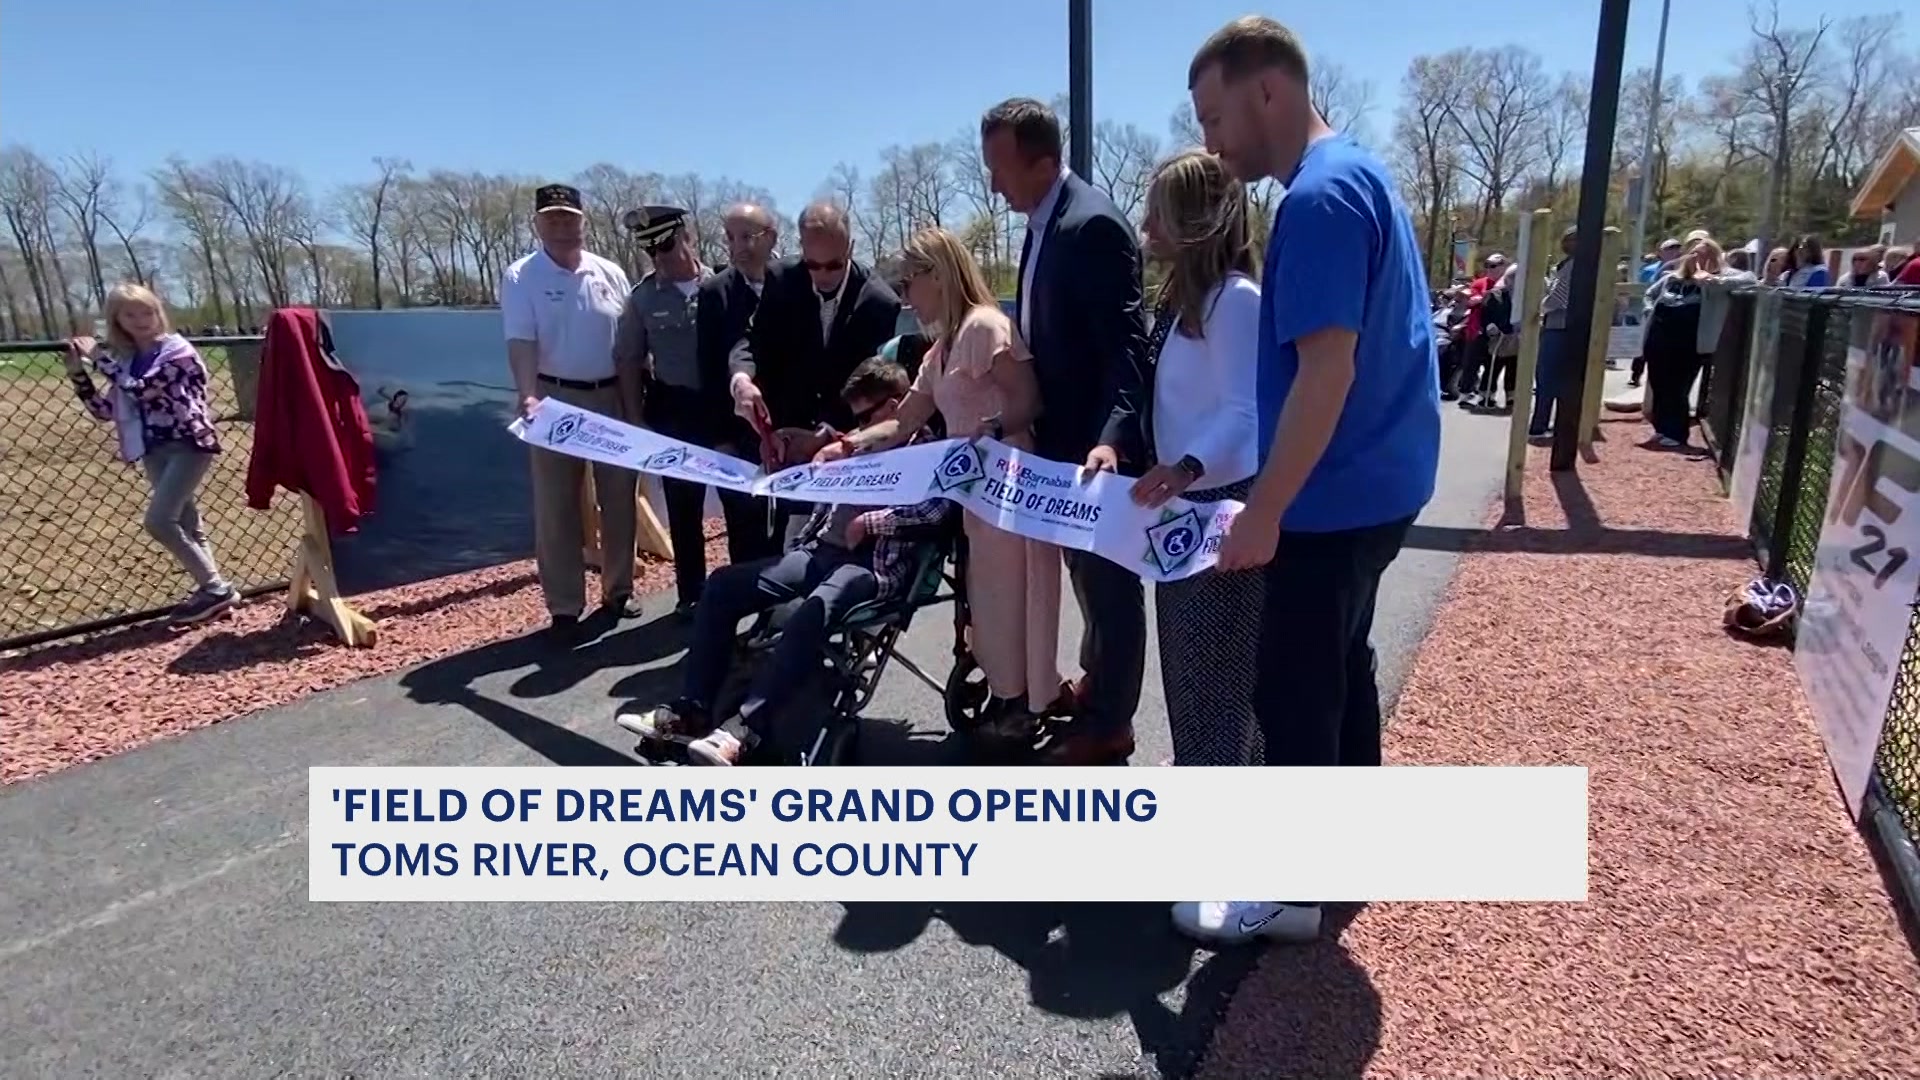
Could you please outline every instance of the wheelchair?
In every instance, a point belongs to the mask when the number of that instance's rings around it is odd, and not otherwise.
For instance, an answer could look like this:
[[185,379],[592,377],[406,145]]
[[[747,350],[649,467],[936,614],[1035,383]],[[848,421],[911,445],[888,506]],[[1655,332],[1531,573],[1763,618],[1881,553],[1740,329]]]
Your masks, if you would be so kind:
[[[966,599],[964,537],[957,522],[928,537],[918,548],[905,594],[855,607],[828,629],[818,662],[803,685],[793,688],[780,704],[779,739],[754,749],[742,763],[817,766],[847,765],[857,763],[863,711],[869,706],[885,673],[895,662],[943,698],[948,725],[963,735],[979,727],[989,696],[986,682],[968,647],[970,612]],[[945,603],[953,605],[953,665],[947,679],[937,678],[899,651],[899,641],[921,610]],[[806,598],[802,597],[760,614],[735,638],[735,671],[720,716],[738,707],[739,686],[778,641],[785,622]],[[685,764],[684,741],[659,743],[642,742],[636,751],[653,765]]]

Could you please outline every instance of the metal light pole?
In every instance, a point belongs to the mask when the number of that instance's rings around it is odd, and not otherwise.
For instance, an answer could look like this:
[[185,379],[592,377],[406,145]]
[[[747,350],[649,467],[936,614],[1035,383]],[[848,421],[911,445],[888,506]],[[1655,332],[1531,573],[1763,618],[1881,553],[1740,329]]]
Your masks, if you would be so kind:
[[1084,178],[1091,178],[1094,138],[1093,131],[1091,54],[1092,0],[1069,0],[1069,166],[1074,173]]
[[1652,170],[1651,166],[1662,96],[1664,61],[1671,5],[1671,0],[1662,0],[1662,9],[1649,108],[1640,157],[1640,196],[1628,254],[1632,268],[1637,273],[1640,268],[1640,259],[1645,250],[1646,228],[1650,205]]
[[[1600,11],[1590,94],[1590,108],[1577,219],[1578,234],[1571,269],[1573,286],[1564,338],[1569,354],[1561,366],[1549,469],[1557,472],[1573,469],[1578,456],[1588,345],[1596,317],[1610,317],[1614,292],[1614,266],[1601,266],[1615,129],[1629,15],[1629,0],[1602,0]],[[1603,296],[1607,306],[1598,306]]]

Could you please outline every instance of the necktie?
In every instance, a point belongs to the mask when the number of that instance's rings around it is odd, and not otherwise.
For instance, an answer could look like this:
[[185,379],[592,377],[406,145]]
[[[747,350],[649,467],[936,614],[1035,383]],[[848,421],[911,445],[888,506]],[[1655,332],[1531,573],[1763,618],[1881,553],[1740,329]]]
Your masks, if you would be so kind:
[[1027,265],[1032,253],[1036,236],[1035,228],[1029,223],[1025,235],[1019,265],[1016,292],[1016,313],[1015,323],[1024,336],[1027,325],[1024,318],[1024,308],[1026,301]]

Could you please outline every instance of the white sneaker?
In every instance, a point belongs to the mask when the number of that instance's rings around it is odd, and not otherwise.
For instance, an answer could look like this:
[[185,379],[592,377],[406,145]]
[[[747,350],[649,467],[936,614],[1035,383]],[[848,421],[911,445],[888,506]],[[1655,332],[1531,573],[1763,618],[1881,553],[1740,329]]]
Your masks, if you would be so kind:
[[1296,943],[1314,940],[1320,933],[1320,907],[1272,902],[1181,902],[1173,905],[1172,914],[1175,927],[1189,936],[1210,944],[1237,945],[1259,938]]
[[687,724],[671,705],[661,705],[638,711],[621,710],[614,718],[617,725],[643,739],[662,742],[686,738]]

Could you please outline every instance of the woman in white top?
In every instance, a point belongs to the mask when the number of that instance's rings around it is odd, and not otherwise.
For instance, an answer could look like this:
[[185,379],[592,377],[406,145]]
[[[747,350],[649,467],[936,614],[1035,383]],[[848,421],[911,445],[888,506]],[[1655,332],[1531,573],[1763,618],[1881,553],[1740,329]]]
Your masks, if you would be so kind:
[[[1144,229],[1148,254],[1166,271],[1157,293],[1150,355],[1154,362],[1146,431],[1156,463],[1133,487],[1135,500],[1156,507],[1176,496],[1198,503],[1245,499],[1260,464],[1256,405],[1257,343],[1261,307],[1247,193],[1214,156],[1193,149],[1160,164],[1150,185]],[[1158,585],[1155,600],[1163,679],[1176,765],[1254,765],[1257,725],[1252,708],[1265,586],[1260,570],[1231,573],[1210,572]]]

